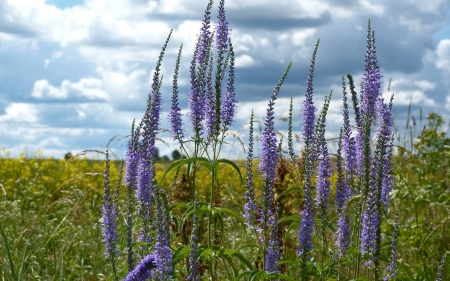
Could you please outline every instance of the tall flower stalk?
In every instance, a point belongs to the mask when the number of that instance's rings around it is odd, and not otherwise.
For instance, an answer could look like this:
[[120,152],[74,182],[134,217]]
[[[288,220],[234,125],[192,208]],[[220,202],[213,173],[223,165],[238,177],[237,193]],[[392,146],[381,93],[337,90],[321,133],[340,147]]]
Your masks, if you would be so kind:
[[[263,213],[262,223],[263,229],[264,241],[268,241],[270,236],[272,242],[276,243],[276,236],[278,236],[278,228],[273,226],[276,222],[275,206],[274,197],[273,186],[277,161],[278,160],[277,151],[278,148],[274,125],[274,106],[279,91],[287,75],[292,64],[292,62],[290,62],[276,86],[269,101],[267,112],[264,123],[264,129],[261,136],[261,161],[259,167],[260,170],[264,179],[264,184],[263,203],[262,207]],[[271,263],[265,267],[268,266],[273,269],[278,261],[274,259],[280,256],[273,253],[277,248],[264,246],[266,247],[266,257],[269,253],[271,258],[265,260]],[[272,233],[268,234],[270,230]]]
[[[353,78],[347,75],[354,110],[356,133],[351,132],[347,89],[343,76],[343,126],[340,132],[336,162],[336,192],[332,195],[332,158],[325,135],[326,118],[331,101],[331,93],[326,96],[323,108],[316,118],[316,107],[314,103],[313,76],[319,40],[313,51],[302,110],[301,138],[304,143],[302,163],[298,163],[293,144],[293,98],[289,108],[287,152],[295,166],[296,176],[292,175],[288,165],[276,165],[284,152],[283,137],[277,139],[275,104],[281,87],[291,67],[289,63],[270,97],[259,138],[261,146],[259,169],[262,175],[261,190],[257,190],[253,173],[254,147],[254,115],[252,110],[250,121],[243,214],[226,206],[221,197],[228,184],[220,176],[219,170],[227,164],[237,171],[242,184],[241,168],[231,160],[220,158],[222,146],[227,145],[236,114],[235,55],[229,32],[229,25],[225,15],[225,0],[219,0],[217,22],[211,30],[211,12],[213,1],[209,0],[190,66],[190,81],[187,116],[191,126],[191,137],[183,127],[178,85],[182,44],[179,48],[172,85],[172,96],[169,113],[169,124],[173,139],[178,142],[187,158],[171,163],[160,179],[156,169],[157,151],[156,142],[158,138],[162,100],[162,82],[161,65],[171,34],[167,38],[156,65],[144,115],[135,128],[134,121],[127,156],[125,180],[127,198],[126,202],[125,229],[128,274],[124,280],[170,280],[183,278],[196,281],[205,278],[216,280],[247,278],[251,279],[260,278],[307,280],[313,275],[321,281],[336,277],[340,280],[360,278],[360,264],[367,263],[367,278],[380,279],[381,271],[381,224],[388,211],[390,194],[393,184],[391,157],[393,153],[392,120],[392,98],[388,105],[380,96],[381,76],[376,56],[374,34],[369,25],[366,60],[360,96],[356,93]],[[118,212],[120,179],[113,193],[109,186],[109,154],[107,154],[107,169],[105,173],[103,215],[103,232],[108,259],[112,261],[115,280],[124,275],[125,263],[115,263],[118,257],[118,239],[116,231]],[[174,200],[167,198],[166,191],[173,196],[176,192],[166,190],[164,178],[174,171],[181,174],[181,195]],[[227,238],[228,233],[240,233],[238,229],[226,230],[230,220],[238,220],[244,233],[248,235],[246,226],[253,227],[255,243],[241,242],[241,237]],[[387,265],[387,280],[395,278],[397,267],[396,245],[398,237],[398,225],[396,225],[390,261]],[[337,251],[331,250],[327,240],[331,235],[333,229]],[[197,176],[205,171],[208,175],[208,185]],[[297,242],[291,240],[293,231],[298,233]],[[139,234],[137,247],[133,247],[134,238]],[[373,138],[370,131],[372,126],[377,128]],[[352,259],[355,267],[352,271],[348,261]],[[133,213],[138,213],[138,219],[132,220]],[[282,196],[293,196],[293,201]],[[137,211],[132,205],[137,202]],[[139,255],[141,260],[134,262]]]
[[114,203],[114,199],[111,193],[110,182],[109,178],[110,176],[109,153],[107,149],[106,154],[106,167],[104,175],[104,202],[102,207],[103,213],[103,239],[106,244],[106,248],[105,255],[110,259],[112,266],[115,280],[118,280],[116,264],[116,258],[118,254],[117,245],[117,232],[116,227],[117,207]]
[[[303,159],[304,174],[305,176],[304,191],[303,208],[301,214],[301,220],[298,238],[299,242],[298,254],[302,257],[302,272],[305,271],[307,253],[312,249],[312,234],[314,222],[314,216],[311,180],[312,179],[314,160],[315,156],[313,147],[314,143],[315,115],[316,108],[315,108],[313,100],[313,79],[315,59],[320,40],[318,40],[313,52],[307,84],[307,88],[302,110],[303,111],[302,134],[303,140],[305,144],[305,156]],[[305,277],[303,274],[303,280]]]

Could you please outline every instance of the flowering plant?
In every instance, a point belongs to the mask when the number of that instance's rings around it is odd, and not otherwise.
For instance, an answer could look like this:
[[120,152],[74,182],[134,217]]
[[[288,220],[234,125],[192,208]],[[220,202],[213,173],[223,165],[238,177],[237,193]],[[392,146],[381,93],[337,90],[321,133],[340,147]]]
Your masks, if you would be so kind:
[[[159,183],[156,179],[156,141],[159,130],[161,103],[161,85],[160,68],[171,33],[164,44],[154,72],[152,87],[143,119],[132,130],[125,171],[126,205],[124,209],[126,250],[126,265],[119,268],[117,261],[122,255],[118,248],[116,228],[120,209],[117,205],[118,190],[112,196],[107,172],[105,173],[104,234],[107,256],[112,264],[114,279],[137,280],[226,280],[256,279],[311,280],[343,280],[363,278],[379,280],[383,275],[385,280],[395,279],[397,267],[396,243],[399,229],[396,225],[389,258],[382,253],[382,236],[381,223],[389,211],[389,196],[393,183],[391,161],[393,150],[392,119],[392,98],[387,104],[381,96],[381,74],[376,55],[375,38],[369,20],[367,43],[366,65],[359,97],[352,76],[347,74],[354,111],[356,131],[351,130],[346,79],[342,77],[343,93],[343,119],[336,159],[331,159],[325,134],[326,118],[332,94],[326,96],[323,108],[317,117],[313,98],[313,80],[315,60],[319,45],[318,41],[313,52],[302,111],[301,134],[304,145],[301,156],[296,155],[293,146],[293,111],[292,98],[289,113],[288,147],[291,164],[286,164],[275,129],[274,107],[279,92],[291,66],[290,62],[270,97],[262,134],[259,167],[261,178],[255,177],[252,169],[254,161],[253,112],[250,117],[245,184],[245,203],[241,211],[222,205],[220,170],[223,165],[230,165],[244,184],[244,179],[237,164],[220,156],[227,132],[233,124],[237,103],[235,97],[235,56],[225,14],[224,0],[220,0],[216,28],[211,30],[211,12],[213,1],[209,0],[190,68],[190,89],[188,104],[191,136],[183,125],[177,81],[182,49],[180,45],[173,80],[173,91],[169,116],[171,133],[186,157],[169,165]],[[281,165],[287,166],[293,176],[293,184],[282,190],[278,188],[283,181]],[[201,185],[196,179],[197,171],[207,169],[210,174],[208,186]],[[280,204],[288,194],[297,199],[295,207]],[[175,175],[170,186],[162,186],[163,179]],[[255,190],[255,180],[262,180],[262,190]],[[182,200],[175,190],[182,190],[186,194]],[[336,180],[332,179],[332,162],[335,166]],[[287,208],[294,208],[294,214],[286,216]],[[297,243],[290,239],[297,232]],[[205,189],[210,191],[203,196],[199,194]]]

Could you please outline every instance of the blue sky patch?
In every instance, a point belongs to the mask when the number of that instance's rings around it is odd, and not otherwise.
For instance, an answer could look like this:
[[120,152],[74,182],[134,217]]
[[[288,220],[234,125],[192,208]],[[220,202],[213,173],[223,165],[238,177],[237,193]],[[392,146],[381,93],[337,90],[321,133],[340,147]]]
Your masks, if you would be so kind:
[[72,7],[84,4],[85,0],[46,0],[47,4],[51,4],[54,5],[60,9],[63,9]]

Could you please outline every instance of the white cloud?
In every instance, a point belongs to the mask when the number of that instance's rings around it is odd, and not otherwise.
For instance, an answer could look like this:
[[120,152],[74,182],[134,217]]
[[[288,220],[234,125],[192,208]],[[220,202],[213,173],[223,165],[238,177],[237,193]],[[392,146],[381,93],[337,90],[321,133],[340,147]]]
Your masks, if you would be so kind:
[[418,86],[421,90],[425,91],[432,90],[436,88],[436,83],[433,83],[429,81],[425,80],[420,80],[418,81],[414,81],[414,84]]
[[439,40],[441,41],[438,44],[436,52],[437,56],[436,61],[436,66],[438,69],[442,69],[446,71],[450,71],[450,39]]
[[109,100],[108,94],[102,89],[103,85],[102,81],[97,79],[91,78],[82,78],[79,82],[73,83],[67,80],[64,80],[59,88],[52,85],[46,80],[39,80],[35,82],[32,91],[31,96],[37,99],[67,99],[70,97],[83,97],[89,100],[99,99],[104,100]]
[[255,63],[254,59],[250,56],[245,54],[243,55],[236,57],[235,61],[235,65],[237,68],[241,67],[241,68],[253,66]]
[[[416,105],[435,106],[436,105],[435,101],[427,96],[423,91],[417,90],[406,90],[402,91],[394,91],[394,105],[396,106],[403,105],[407,105],[411,104]],[[386,101],[390,100],[390,98],[392,94],[392,92],[384,92],[383,97]]]
[[6,114],[0,116],[0,122],[4,122],[19,123],[23,122],[26,123],[34,123],[39,121],[37,116],[38,112],[36,108],[32,104],[20,103],[12,103],[7,106],[5,110]]

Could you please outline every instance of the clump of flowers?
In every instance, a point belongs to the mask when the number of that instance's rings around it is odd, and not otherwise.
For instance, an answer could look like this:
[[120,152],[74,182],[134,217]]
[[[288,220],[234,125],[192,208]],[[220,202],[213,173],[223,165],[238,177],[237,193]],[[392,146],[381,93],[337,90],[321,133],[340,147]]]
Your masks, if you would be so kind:
[[[313,76],[319,41],[314,47],[302,109],[301,138],[304,144],[301,158],[295,154],[293,135],[293,99],[290,106],[288,132],[288,151],[295,173],[289,173],[291,185],[280,192],[274,192],[276,168],[281,158],[286,168],[289,163],[283,157],[282,138],[277,139],[275,104],[282,85],[291,67],[291,61],[271,94],[259,139],[260,143],[259,176],[253,173],[254,152],[254,115],[252,110],[250,120],[245,180],[236,162],[221,157],[222,147],[227,144],[236,113],[235,56],[225,12],[225,0],[220,0],[216,27],[211,31],[211,12],[213,3],[209,0],[190,66],[190,83],[187,106],[191,132],[184,127],[179,101],[178,78],[182,47],[179,48],[172,85],[172,95],[169,113],[170,131],[186,157],[169,164],[161,178],[157,178],[156,151],[162,107],[160,68],[171,34],[167,38],[156,66],[144,116],[137,126],[132,128],[125,173],[125,184],[127,188],[125,238],[127,251],[127,269],[118,268],[115,262],[121,255],[116,229],[118,210],[118,186],[113,196],[109,187],[108,154],[103,212],[105,251],[112,264],[115,279],[134,280],[223,280],[258,279],[311,280],[312,275],[318,280],[379,279],[382,271],[386,271],[385,280],[396,278],[397,258],[398,222],[393,235],[389,263],[383,264],[380,255],[383,246],[381,228],[383,221],[389,213],[389,197],[393,184],[391,160],[393,151],[393,136],[392,97],[388,105],[380,96],[382,75],[377,61],[374,32],[368,27],[366,63],[359,98],[351,75],[347,75],[351,96],[347,93],[345,77],[342,78],[343,100],[343,126],[340,131],[336,157],[330,152],[325,132],[327,112],[331,102],[331,93],[325,97],[323,108],[317,116],[314,101]],[[222,204],[225,191],[221,170],[225,166],[232,167],[240,184],[245,184],[245,201],[241,210],[235,210]],[[299,202],[297,213],[282,217],[280,202]],[[352,97],[356,131],[352,131],[347,95]],[[175,173],[174,184],[165,187],[164,180]],[[206,170],[208,175],[208,182],[198,179],[198,175]],[[132,219],[135,203],[138,219]],[[261,183],[262,190],[257,190],[255,183]],[[294,240],[292,248],[284,242]],[[282,200],[282,196],[291,196],[290,200]],[[370,131],[376,126],[375,135]]]

